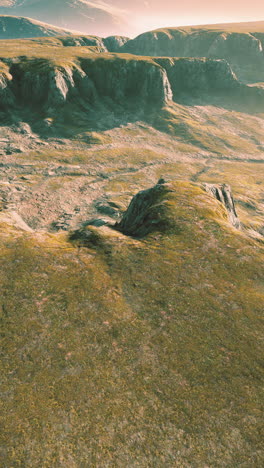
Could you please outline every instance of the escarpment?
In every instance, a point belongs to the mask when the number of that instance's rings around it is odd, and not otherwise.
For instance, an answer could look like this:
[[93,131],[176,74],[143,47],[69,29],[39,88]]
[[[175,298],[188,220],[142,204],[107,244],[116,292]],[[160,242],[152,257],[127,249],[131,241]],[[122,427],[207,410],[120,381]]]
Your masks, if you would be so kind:
[[102,40],[105,46],[109,52],[119,52],[120,48],[126,44],[130,39],[128,37],[124,36],[110,36]]
[[56,59],[19,57],[12,59],[3,59],[4,71],[1,76],[1,107],[7,103],[13,103],[25,109],[33,109],[37,112],[45,112],[52,110],[55,114],[67,103],[73,104],[87,113],[93,109],[107,107],[113,112],[125,110],[139,114],[152,109],[160,109],[172,100],[178,102],[182,94],[188,96],[197,95],[201,99],[208,94],[217,96],[223,94],[227,96],[242,99],[248,105],[251,101],[256,107],[263,106],[264,98],[264,89],[260,86],[247,86],[239,81],[229,65],[225,60],[200,58],[149,58],[131,56],[119,54],[90,54],[86,56],[75,57],[73,61],[67,58],[64,62]]
[[230,66],[226,61],[220,60],[201,58],[199,59],[195,58],[172,58],[159,58],[155,60],[166,70],[173,93],[175,96],[182,92],[187,92],[195,90],[200,91],[211,91],[232,90],[240,88],[240,84]]
[[67,36],[63,36],[59,38],[60,41],[64,47],[96,47],[98,52],[107,52],[108,50],[104,42],[105,42],[102,38],[95,36],[82,36],[71,35]]
[[54,65],[47,60],[40,59],[38,60],[27,60],[15,63],[11,66],[10,71],[13,77],[13,89],[16,96],[17,100],[29,106],[32,105],[36,107],[42,106],[47,109],[51,107],[59,106],[66,102],[69,93],[75,89],[75,78],[77,74],[84,78],[85,74],[81,70],[76,67],[67,66],[58,66]]
[[77,97],[88,101],[92,105],[106,99],[110,99],[115,103],[124,107],[136,105],[143,110],[147,106],[161,107],[172,98],[171,88],[165,70],[157,63],[146,60],[137,60],[105,56],[104,58],[81,58],[79,64],[67,63],[63,65],[54,63],[47,59],[15,60],[10,66],[10,73],[13,79],[10,85],[18,101],[29,107],[41,108],[45,110],[63,105],[68,101],[76,101]]
[[134,39],[127,42],[120,50],[120,52],[127,52],[139,55],[178,57],[201,57],[225,59],[233,66],[237,67],[242,76],[249,74],[247,69],[250,64],[255,66],[255,70],[250,72],[257,75],[260,70],[263,76],[263,59],[264,55],[263,50],[263,34],[255,32],[237,32],[226,29],[213,30],[205,28],[174,28],[162,29],[148,32],[140,35]]
[[263,49],[262,36],[252,33],[242,33],[217,30],[215,31],[196,28],[188,29],[183,28],[181,29],[171,28],[144,33],[129,41],[123,46],[122,51],[140,55],[182,57],[213,57],[229,59],[234,59],[238,61],[247,59],[256,60],[263,58]]
[[116,56],[112,58],[98,58],[95,60],[85,59],[81,59],[81,65],[86,74],[93,80],[97,91],[100,96],[108,97],[122,104],[129,104],[140,103],[141,106],[147,105],[162,106],[168,101],[172,99],[172,94],[170,84],[165,70],[153,61],[132,59],[132,57],[127,59],[121,56]]

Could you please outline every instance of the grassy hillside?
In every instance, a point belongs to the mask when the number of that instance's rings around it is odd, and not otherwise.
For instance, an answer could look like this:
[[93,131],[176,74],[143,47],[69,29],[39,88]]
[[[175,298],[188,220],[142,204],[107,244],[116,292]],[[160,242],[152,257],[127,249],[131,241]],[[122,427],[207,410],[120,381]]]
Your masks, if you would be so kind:
[[4,360],[4,404],[1,414],[4,424],[3,441],[8,449],[4,456],[5,465],[56,466],[173,466],[233,466],[238,463],[247,466],[261,466],[263,456],[261,433],[262,384],[261,363],[262,348],[260,330],[263,295],[263,251],[262,246],[229,226],[224,208],[198,186],[184,182],[175,182],[169,187],[170,191],[158,200],[165,228],[139,240],[127,237],[108,228],[90,228],[91,235],[85,246],[78,249],[63,235],[25,235],[2,224],[1,273],[5,293],[2,297],[2,317],[4,328],[4,349],[9,361]]
[[[98,37],[72,38],[88,42],[78,48],[64,43],[64,37],[0,42],[0,318],[2,327],[1,386],[1,459],[4,467],[143,467],[246,467],[262,467],[264,462],[263,441],[263,315],[264,293],[263,102],[261,85],[247,86],[239,82],[227,63],[218,60],[158,58],[102,53]],[[155,185],[160,178],[167,180],[151,199],[141,219],[150,228],[124,235],[120,222],[134,195]],[[239,230],[232,226],[225,206],[204,189],[207,184],[230,184],[241,226]]]
[[228,23],[224,23],[208,24],[202,25],[184,26],[178,27],[160,28],[153,30],[153,32],[157,31],[161,31],[165,32],[171,30],[180,30],[188,32],[203,30],[205,31],[210,30],[216,30],[224,32],[248,33],[260,32],[264,32],[264,21],[249,21],[251,22]]

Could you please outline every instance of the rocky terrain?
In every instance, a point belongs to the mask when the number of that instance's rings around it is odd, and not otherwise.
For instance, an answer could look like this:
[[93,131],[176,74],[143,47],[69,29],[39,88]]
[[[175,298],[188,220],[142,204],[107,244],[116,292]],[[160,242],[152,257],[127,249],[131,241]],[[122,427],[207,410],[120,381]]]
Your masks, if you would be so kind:
[[262,321],[263,305],[264,173],[263,169],[264,89],[261,83],[261,69],[255,68],[256,82],[244,79],[224,58],[142,56],[116,52],[128,39],[124,37],[101,38],[75,35],[0,41],[0,311],[3,349],[1,364],[1,454],[4,466],[57,467],[161,467],[165,466],[202,467],[262,466],[264,459],[262,431],[263,344]]
[[251,79],[254,81],[256,74],[260,75],[264,80],[264,57],[263,53],[264,35],[264,22],[251,23],[232,25],[221,25],[198,27],[176,28],[160,29],[144,33],[129,41],[121,48],[120,52],[126,52],[144,56],[197,57],[219,58],[227,60],[236,71],[246,80]]

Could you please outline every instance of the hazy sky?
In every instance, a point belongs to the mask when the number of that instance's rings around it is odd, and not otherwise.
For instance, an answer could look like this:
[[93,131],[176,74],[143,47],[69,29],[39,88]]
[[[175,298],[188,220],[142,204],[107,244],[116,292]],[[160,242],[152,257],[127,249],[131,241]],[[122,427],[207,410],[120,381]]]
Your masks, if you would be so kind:
[[[123,34],[132,37],[149,30],[157,28],[190,25],[256,21],[264,21],[264,0],[142,0],[0,0],[0,6],[12,6],[10,10],[11,14],[27,16],[61,26],[81,31],[87,34],[107,35],[114,34]],[[9,10],[1,13],[10,15]]]
[[111,0],[102,1],[95,2],[102,5],[107,4],[125,10],[129,15],[128,19],[135,29],[135,33],[137,33],[151,29],[164,26],[171,26],[214,23],[264,20],[264,0],[253,0],[249,1],[241,0],[183,0],[179,1],[171,0]]

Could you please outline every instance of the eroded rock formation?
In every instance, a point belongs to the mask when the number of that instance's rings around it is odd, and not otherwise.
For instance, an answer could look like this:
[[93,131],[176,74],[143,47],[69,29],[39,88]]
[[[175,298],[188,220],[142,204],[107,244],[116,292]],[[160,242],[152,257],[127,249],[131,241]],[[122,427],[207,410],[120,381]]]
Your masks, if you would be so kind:
[[234,227],[239,228],[240,226],[240,222],[238,218],[233,197],[232,193],[231,188],[228,184],[217,185],[211,184],[205,184],[205,188],[208,193],[210,193],[219,201],[224,205],[228,213],[228,216],[231,223]]
[[166,220],[163,215],[163,206],[161,202],[163,196],[171,190],[162,178],[154,187],[140,192],[133,197],[128,208],[122,218],[121,222],[115,224],[115,228],[124,234],[140,238],[155,230],[164,230],[167,226]]

